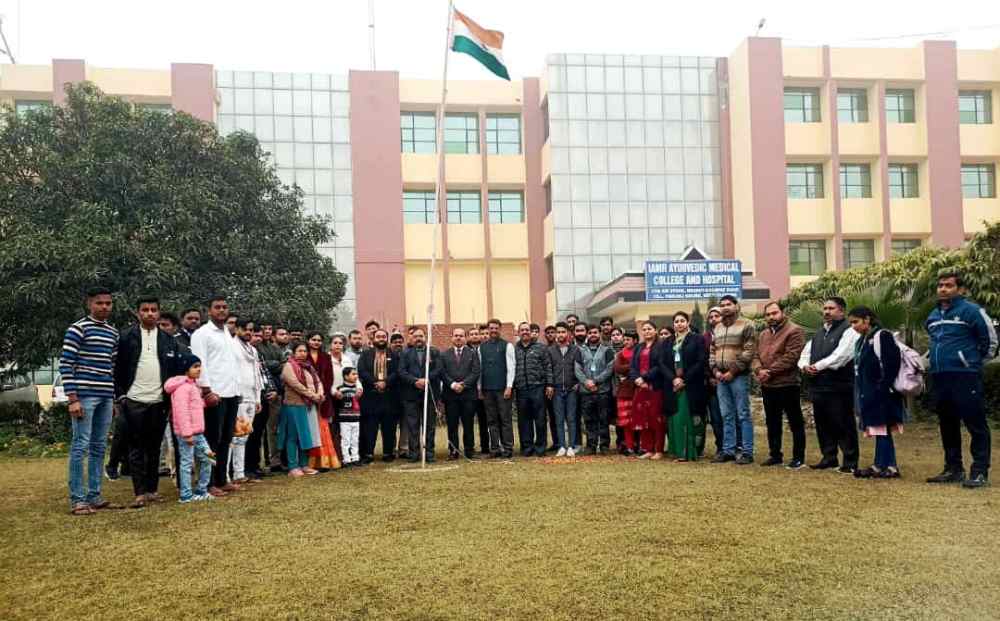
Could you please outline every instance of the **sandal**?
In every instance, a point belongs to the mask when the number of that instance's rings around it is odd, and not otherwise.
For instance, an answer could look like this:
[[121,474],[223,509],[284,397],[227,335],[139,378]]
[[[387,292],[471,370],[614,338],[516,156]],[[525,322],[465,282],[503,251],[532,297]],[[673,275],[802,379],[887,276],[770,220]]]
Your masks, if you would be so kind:
[[874,466],[863,469],[858,469],[854,471],[855,478],[863,479],[878,478],[883,477],[884,473],[878,468]]
[[121,505],[105,500],[101,501],[90,505],[92,509],[97,510],[119,510],[125,508]]
[[158,493],[150,493],[145,495],[147,503],[162,503],[165,499]]
[[139,509],[147,507],[147,501],[145,497],[138,497],[134,502],[129,505],[129,508],[134,509]]
[[96,513],[95,509],[89,505],[85,503],[79,503],[71,507],[70,514],[74,516],[91,515]]

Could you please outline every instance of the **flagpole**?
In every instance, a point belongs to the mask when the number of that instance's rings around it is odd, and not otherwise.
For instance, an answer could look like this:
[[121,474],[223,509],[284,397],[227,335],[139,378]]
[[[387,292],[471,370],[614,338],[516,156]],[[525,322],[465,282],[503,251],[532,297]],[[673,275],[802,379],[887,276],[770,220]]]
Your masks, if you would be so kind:
[[434,225],[432,232],[432,249],[429,280],[429,299],[427,311],[427,330],[425,348],[425,360],[423,412],[420,443],[421,449],[421,469],[426,468],[426,434],[428,422],[428,407],[431,393],[430,372],[434,303],[436,258],[437,242],[442,214],[447,213],[446,204],[446,195],[442,197],[444,184],[444,124],[447,95],[447,78],[449,51],[453,34],[453,24],[454,2],[449,0],[447,18],[447,34],[444,55],[441,100],[437,115],[436,137],[437,173],[435,185],[436,211]]

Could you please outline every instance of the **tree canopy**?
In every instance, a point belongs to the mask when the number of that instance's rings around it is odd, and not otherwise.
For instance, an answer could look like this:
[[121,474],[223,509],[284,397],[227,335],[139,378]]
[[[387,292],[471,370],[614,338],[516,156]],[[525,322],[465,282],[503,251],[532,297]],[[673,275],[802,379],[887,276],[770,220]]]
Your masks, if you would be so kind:
[[132,323],[131,310],[138,295],[159,295],[163,307],[201,306],[212,293],[226,294],[235,312],[322,330],[329,328],[332,310],[343,298],[347,277],[316,249],[334,236],[324,218],[302,214],[302,190],[283,185],[253,135],[240,132],[221,138],[213,126],[185,114],[149,110],[103,93],[90,83],[69,86],[65,105],[36,109],[19,116],[7,107],[0,116],[0,365],[14,364],[23,369],[43,363],[57,350],[66,326],[82,315],[84,290],[97,284],[114,291],[116,310],[113,322],[120,327]]
[[985,230],[973,236],[963,248],[950,250],[928,246],[868,266],[842,271],[830,271],[811,282],[793,289],[783,300],[785,308],[797,322],[807,326],[820,325],[818,305],[827,297],[833,295],[843,297],[853,303],[861,303],[873,307],[886,324],[896,328],[906,328],[911,332],[922,332],[923,323],[936,301],[936,278],[941,272],[954,270],[962,275],[969,298],[985,307],[992,318],[1000,316],[1000,240],[1000,221],[986,225]]

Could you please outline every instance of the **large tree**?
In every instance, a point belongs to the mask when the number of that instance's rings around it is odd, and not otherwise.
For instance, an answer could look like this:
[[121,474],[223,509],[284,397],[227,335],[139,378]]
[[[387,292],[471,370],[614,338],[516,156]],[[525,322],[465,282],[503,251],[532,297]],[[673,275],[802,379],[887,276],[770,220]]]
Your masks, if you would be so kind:
[[266,317],[323,330],[330,325],[332,311],[344,295],[346,278],[316,246],[330,241],[332,234],[324,219],[302,214],[302,191],[283,185],[253,135],[240,133],[221,138],[213,126],[183,113],[164,114],[106,95],[87,83],[69,87],[65,105],[42,108],[19,116],[8,108],[0,116],[0,366],[13,362],[21,369],[41,364],[57,351],[65,326],[82,315],[83,292],[92,285],[107,285],[115,294],[117,326],[131,323],[130,309],[137,296],[147,293],[158,294],[166,308],[201,303],[214,292],[226,294],[235,310],[254,317]]

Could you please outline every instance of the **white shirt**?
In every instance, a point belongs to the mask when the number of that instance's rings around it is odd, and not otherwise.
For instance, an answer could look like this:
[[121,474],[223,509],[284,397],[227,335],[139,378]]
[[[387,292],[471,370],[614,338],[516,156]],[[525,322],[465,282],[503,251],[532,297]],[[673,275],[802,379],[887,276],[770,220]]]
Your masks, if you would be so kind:
[[141,337],[140,354],[133,382],[126,395],[128,399],[141,403],[160,403],[163,398],[160,368],[157,347],[158,329],[146,330],[140,326],[139,329]]
[[225,325],[220,328],[210,321],[198,329],[191,338],[191,352],[201,360],[202,372],[198,382],[199,386],[209,388],[222,399],[240,396],[239,384],[240,368],[238,344]]
[[[814,366],[819,371],[840,369],[853,360],[856,343],[860,335],[854,329],[849,327],[843,333],[834,351],[828,356],[816,362]],[[798,362],[798,368],[803,369],[810,365],[811,341],[803,349]],[[828,330],[830,326],[824,323],[823,330]]]
[[260,370],[259,355],[256,348],[240,340],[237,336],[236,340],[239,354],[240,388],[241,403],[257,404],[260,400],[260,393],[264,385]]

